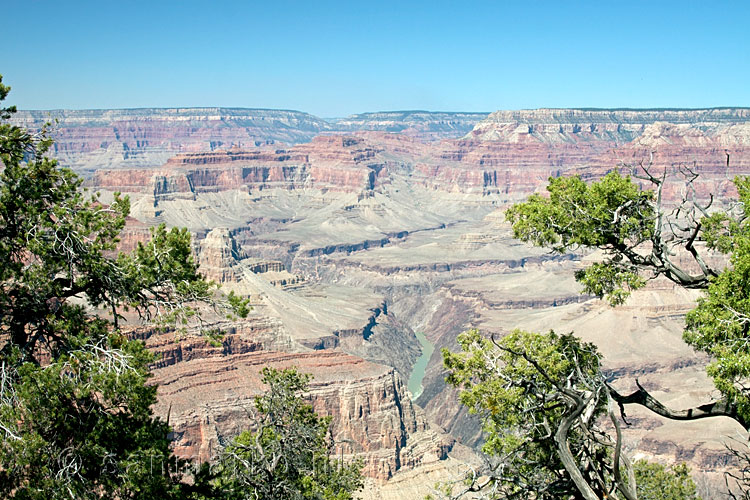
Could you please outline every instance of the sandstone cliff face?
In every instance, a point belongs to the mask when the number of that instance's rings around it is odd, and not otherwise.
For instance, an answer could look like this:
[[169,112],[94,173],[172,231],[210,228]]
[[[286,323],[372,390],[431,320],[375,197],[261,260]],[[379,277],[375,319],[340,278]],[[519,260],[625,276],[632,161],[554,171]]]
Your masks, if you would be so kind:
[[160,201],[176,199],[195,199],[195,192],[209,192],[236,189],[260,190],[277,188],[290,190],[308,187],[356,192],[370,191],[387,180],[388,162],[377,155],[384,149],[360,138],[345,136],[319,136],[309,143],[287,149],[272,148],[250,151],[231,151],[208,153],[182,154],[170,159],[163,167],[155,169],[99,169],[94,174],[92,185],[114,191],[131,192],[147,192],[153,196],[155,207]]
[[[526,195],[537,186],[544,185],[548,176],[579,174],[586,178],[598,177],[614,169],[626,170],[644,164],[659,172],[665,170],[675,172],[681,167],[689,167],[701,176],[696,185],[700,197],[713,193],[721,197],[732,194],[730,178],[747,172],[750,167],[748,148],[750,141],[750,110],[743,108],[700,110],[561,110],[549,109],[495,112],[477,126],[450,150],[443,152],[444,159],[481,168],[501,193],[512,194],[521,190]],[[668,199],[679,199],[680,193],[673,191],[666,194]],[[451,178],[450,173],[440,180]],[[455,168],[449,165],[445,171]]]
[[[525,165],[559,167],[532,174],[535,178],[574,166],[599,166],[610,168],[628,157],[598,159],[597,155],[610,148],[638,142],[651,149],[656,145],[651,125],[660,122],[683,129],[682,134],[694,138],[681,146],[723,149],[728,146],[747,146],[747,131],[733,125],[748,123],[750,111],[745,108],[690,110],[601,110],[547,109],[477,113],[390,112],[363,114],[329,122],[308,114],[293,111],[228,108],[182,108],[170,109],[20,111],[14,121],[35,129],[50,119],[59,121],[53,133],[55,141],[53,153],[63,163],[87,175],[99,168],[155,167],[163,164],[178,153],[195,153],[194,161],[227,163],[226,158],[201,158],[201,153],[216,151],[228,152],[235,148],[246,150],[274,142],[303,143],[322,133],[398,132],[398,137],[411,137],[419,142],[462,137],[472,141],[502,143],[505,147],[476,163],[470,160],[462,168],[436,163],[442,169],[430,185],[448,182],[462,193],[469,189],[509,191],[515,187],[514,174]],[[372,173],[366,171],[355,173],[327,168],[315,174],[310,172],[285,172],[281,169],[265,169],[259,166],[256,173],[238,176],[258,185],[277,182],[296,184],[308,176],[333,186],[367,183]],[[455,159],[473,152],[474,145],[448,146],[452,152],[429,154],[431,158]],[[561,153],[556,147],[540,149],[540,145],[573,146],[572,151]],[[685,161],[691,151],[672,155],[672,160]],[[266,167],[280,161],[277,155],[262,164]],[[284,160],[291,164],[306,164],[301,158]],[[410,158],[411,163],[421,163],[421,155]],[[229,182],[204,180],[203,185]],[[423,172],[428,180],[433,171],[428,169]],[[703,138],[721,136],[719,142]],[[506,168],[492,169],[499,162]],[[699,163],[704,158],[699,153],[695,158]],[[669,137],[669,145],[677,144]],[[141,180],[132,185],[144,185]]]
[[336,454],[348,460],[363,458],[365,475],[382,481],[389,478],[398,470],[406,470],[445,458],[452,445],[452,440],[428,430],[422,411],[412,405],[395,370],[338,352],[324,351],[297,354],[263,351],[247,351],[223,352],[207,347],[190,358],[165,357],[154,370],[154,382],[159,384],[157,414],[170,414],[170,423],[174,429],[175,451],[178,456],[205,461],[214,458],[219,449],[239,433],[252,427],[253,398],[263,391],[259,371],[266,366],[281,368],[293,366],[300,371],[314,375],[310,388],[310,402],[319,414],[333,416],[332,434],[337,447]]
[[238,247],[228,228],[217,228],[212,230],[200,241],[199,260],[199,265],[201,270],[207,278],[215,281],[219,283],[223,283],[237,280],[237,272],[234,268],[236,262],[245,256]]
[[132,251],[140,243],[144,243],[150,240],[150,232],[149,225],[142,222],[132,217],[127,217],[125,227],[119,236],[120,240],[118,247],[119,251],[128,252]]
[[[747,171],[750,139],[750,110],[745,108],[724,108],[699,110],[596,110],[546,109],[496,112],[480,123],[464,138],[482,143],[479,148],[473,143],[467,143],[453,153],[453,157],[468,158],[478,149],[488,151],[479,161],[483,164],[495,165],[499,163],[515,166],[517,171],[529,172],[536,178],[538,169],[548,167],[549,174],[581,173],[585,175],[596,175],[626,165],[648,164],[653,159],[653,167],[659,170],[672,169],[678,164],[694,166],[703,177],[729,177]],[[726,187],[712,182],[706,189],[721,193]],[[506,156],[495,159],[488,155],[506,150]]]
[[14,122],[36,130],[49,121],[55,122],[53,153],[63,164],[71,167],[86,175],[99,168],[122,168],[160,165],[178,153],[226,150],[236,147],[245,149],[276,142],[288,144],[304,143],[321,133],[349,133],[368,130],[377,131],[396,131],[427,141],[459,137],[470,131],[488,113],[448,113],[414,112],[368,113],[330,122],[306,113],[284,110],[233,108],[145,108],[141,109],[20,111],[14,117]]
[[[604,110],[538,110],[494,113],[481,122],[462,140],[427,144],[406,135],[381,132],[360,132],[352,136],[319,136],[307,143],[287,148],[264,146],[254,149],[233,149],[210,152],[179,154],[158,168],[97,171],[91,184],[104,188],[129,192],[145,192],[153,197],[154,217],[159,217],[159,202],[178,199],[194,200],[197,192],[216,192],[237,189],[255,191],[280,188],[288,190],[315,189],[357,193],[360,199],[403,179],[410,185],[452,193],[499,195],[506,200],[518,200],[540,189],[550,176],[579,174],[587,178],[598,177],[612,170],[652,162],[652,168],[676,170],[679,165],[691,166],[701,177],[698,182],[699,194],[731,195],[731,178],[750,169],[750,112],[746,109],[720,109],[716,110],[652,111]],[[385,116],[379,119],[398,118],[418,120],[413,115]]]

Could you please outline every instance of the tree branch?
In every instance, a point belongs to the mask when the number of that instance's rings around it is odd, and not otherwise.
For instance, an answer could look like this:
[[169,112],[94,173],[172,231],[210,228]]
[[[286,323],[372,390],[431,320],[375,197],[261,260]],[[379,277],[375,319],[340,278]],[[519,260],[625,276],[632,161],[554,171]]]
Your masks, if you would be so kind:
[[568,433],[572,425],[578,418],[584,410],[587,402],[581,398],[571,413],[561,420],[554,438],[558,451],[560,459],[572,480],[585,500],[599,500],[596,494],[583,476],[577,465],[569,447],[568,438]]
[[[605,389],[608,393],[608,415],[615,428],[616,434],[616,440],[614,456],[613,472],[615,479],[617,489],[622,493],[626,500],[637,500],[636,484],[631,464],[626,455],[622,454],[622,434],[620,425],[612,409],[611,400],[611,393],[605,385]],[[620,468],[620,462],[621,458],[626,468],[628,476],[628,483],[622,480]]]
[[747,420],[738,413],[736,405],[725,400],[721,400],[706,404],[693,408],[682,410],[673,410],[667,407],[645,390],[636,379],[636,383],[638,390],[626,396],[622,395],[607,383],[607,386],[613,399],[620,405],[623,416],[625,416],[623,406],[629,404],[637,404],[645,407],[661,416],[674,420],[696,420],[709,417],[724,416],[731,418],[741,424],[746,430],[750,427]]

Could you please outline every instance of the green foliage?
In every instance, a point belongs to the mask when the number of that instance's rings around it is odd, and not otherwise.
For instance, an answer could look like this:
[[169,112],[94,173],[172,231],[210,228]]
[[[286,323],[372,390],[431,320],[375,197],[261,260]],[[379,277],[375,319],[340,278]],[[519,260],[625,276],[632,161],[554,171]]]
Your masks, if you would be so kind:
[[[694,310],[687,314],[683,339],[695,349],[708,353],[712,359],[706,370],[722,396],[721,401],[701,407],[700,412],[729,416],[746,426],[750,420],[750,393],[746,385],[750,375],[750,228],[748,224],[750,197],[750,178],[735,178],[740,202],[727,204],[728,208],[710,213],[688,196],[669,211],[661,205],[661,191],[667,175],[657,178],[647,171],[645,179],[657,186],[656,194],[640,190],[627,178],[612,174],[587,186],[578,178],[550,179],[549,198],[534,196],[507,211],[517,238],[563,253],[578,246],[604,250],[606,259],[576,273],[577,280],[583,284],[585,291],[608,299],[613,305],[622,303],[630,291],[644,285],[646,279],[661,275],[684,287],[703,289],[705,293]],[[654,466],[639,464],[640,472],[652,493],[643,493],[642,498],[694,498],[694,485],[687,480],[687,471],[678,467],[669,472]],[[701,255],[704,249],[729,255],[729,265],[724,269],[713,269]],[[646,392],[641,388],[638,397],[627,402],[644,405],[666,416],[671,416],[670,411],[644,396]],[[691,258],[695,265],[690,272],[676,264],[677,256]],[[688,171],[687,186],[689,192],[696,177]],[[670,490],[655,494],[656,483]]]
[[460,400],[473,414],[479,415],[486,438],[482,451],[495,461],[489,474],[492,479],[493,498],[534,493],[538,499],[563,498],[578,491],[562,464],[554,438],[555,433],[572,412],[574,402],[565,392],[572,391],[588,399],[586,415],[575,420],[568,436],[574,456],[581,457],[583,474],[596,474],[591,465],[605,469],[611,461],[609,449],[602,438],[592,439],[598,432],[589,424],[606,412],[606,398],[598,400],[587,395],[600,393],[602,380],[599,365],[599,356],[595,345],[582,342],[572,335],[541,334],[515,330],[496,343],[480,335],[476,329],[459,334],[458,340],[463,352],[442,351],[445,366],[448,372],[447,382],[461,389]]
[[606,296],[613,305],[622,303],[632,290],[642,287],[645,282],[638,276],[633,264],[622,258],[640,245],[650,240],[654,233],[654,221],[653,192],[643,191],[628,177],[623,177],[613,171],[597,182],[586,184],[579,176],[571,177],[550,178],[548,187],[549,197],[533,194],[525,202],[514,205],[506,213],[506,217],[513,225],[514,236],[524,241],[549,248],[558,253],[563,253],[579,248],[602,248],[613,257],[576,274],[576,278],[584,285],[584,291],[599,297]]
[[168,325],[185,324],[196,315],[196,310],[188,303],[203,302],[211,302],[217,284],[202,279],[197,273],[197,266],[193,259],[190,246],[191,236],[186,228],[173,228],[168,230],[164,224],[150,229],[151,237],[147,244],[139,242],[132,254],[120,254],[116,262],[117,268],[121,270],[123,280],[119,289],[122,294],[122,300],[125,305],[136,309],[148,320]]
[[[46,156],[51,143],[44,130],[35,134],[3,120],[0,125],[0,366],[0,497],[20,499],[92,498],[144,499],[173,498],[186,488],[178,483],[182,467],[171,454],[167,424],[151,415],[156,389],[148,384],[150,356],[141,342],[127,340],[112,323],[91,314],[91,305],[108,308],[117,322],[119,308],[135,308],[143,317],[175,322],[194,316],[193,301],[211,301],[214,285],[202,279],[190,254],[190,236],[187,230],[154,228],[150,243],[139,246],[133,254],[113,256],[129,210],[129,199],[116,195],[108,207],[81,188],[82,179]],[[14,107],[0,109],[1,120],[11,118]],[[0,101],[10,91],[0,80]],[[246,301],[234,297],[235,306],[246,309]]]
[[167,424],[153,418],[150,407],[155,401],[155,388],[146,385],[147,363],[152,358],[140,343],[125,341],[116,334],[108,334],[103,322],[93,321],[100,342],[94,346],[84,334],[71,341],[70,350],[44,366],[31,362],[17,363],[18,350],[7,350],[3,356],[2,367],[14,383],[3,391],[3,403],[0,407],[0,419],[6,430],[0,453],[0,488],[3,498],[45,499],[62,498],[97,498],[115,496],[119,498],[170,498],[178,487],[170,472],[177,470],[177,463],[170,453]]
[[348,465],[330,458],[333,444],[329,437],[330,417],[322,418],[315,413],[312,407],[304,401],[302,394],[306,389],[311,376],[299,373],[294,369],[279,370],[263,368],[263,381],[268,387],[267,393],[255,399],[256,418],[254,431],[245,431],[232,441],[222,452],[213,477],[207,479],[218,495],[229,500],[252,499],[256,498],[285,500],[291,499],[351,500],[355,492],[362,488],[361,464],[357,462]]
[[[442,354],[448,374],[446,382],[462,389],[459,400],[472,412],[481,416],[485,432],[489,435],[482,450],[489,454],[501,455],[517,446],[517,437],[507,433],[508,429],[528,422],[529,410],[542,411],[541,417],[552,421],[559,420],[563,410],[559,402],[546,399],[549,394],[556,391],[553,382],[564,383],[567,376],[576,370],[576,361],[585,373],[592,376],[598,375],[598,355],[595,346],[583,343],[572,335],[558,335],[553,332],[541,334],[516,330],[501,339],[499,345],[509,350],[497,349],[490,339],[481,336],[477,330],[470,330],[459,335],[458,342],[464,352],[455,354],[443,348]],[[522,357],[517,353],[525,353],[540,362],[546,376]],[[510,381],[525,380],[525,384],[517,385]]]
[[575,271],[575,279],[584,286],[583,292],[602,298],[606,297],[607,301],[613,306],[619,305],[625,302],[631,291],[644,287],[646,280],[631,268],[612,262],[603,263],[595,263],[584,269]]
[[689,474],[689,468],[684,464],[679,464],[668,468],[664,465],[648,462],[640,459],[633,464],[633,469],[636,477],[638,500],[700,500],[695,484]]
[[732,253],[735,249],[735,241],[748,238],[748,228],[746,222],[748,204],[750,203],[750,177],[738,177],[733,180],[739,195],[739,202],[737,208],[740,212],[739,217],[728,211],[720,211],[701,218],[702,230],[701,235],[708,247],[726,254]]
[[616,172],[612,172],[599,181],[588,185],[578,176],[551,178],[547,189],[549,197],[532,194],[526,202],[512,206],[505,215],[513,224],[514,236],[524,241],[529,241],[539,246],[547,246],[558,252],[565,252],[576,247],[601,247],[610,246],[616,248],[634,241],[643,241],[649,238],[651,229],[649,222],[654,216],[647,203],[654,197],[651,192],[641,190],[627,177],[622,177]]
[[[750,377],[750,239],[747,208],[750,201],[750,178],[736,178],[735,183],[740,197],[736,207],[708,214],[704,210],[685,211],[683,203],[670,219],[662,208],[658,210],[651,191],[642,191],[626,177],[611,172],[600,181],[587,185],[578,177],[551,179],[548,187],[549,199],[535,195],[508,210],[507,217],[513,224],[514,234],[522,240],[549,247],[556,252],[564,252],[579,246],[605,250],[606,259],[576,272],[576,279],[583,284],[586,292],[608,299],[612,305],[621,304],[632,290],[645,285],[647,275],[663,275],[682,286],[705,289],[705,295],[687,316],[684,340],[696,349],[710,354],[714,360],[706,369],[727,403],[736,406],[739,417],[750,422],[750,402],[744,382]],[[730,265],[721,272],[705,267],[694,246],[694,241],[703,241],[709,250],[730,254]],[[671,262],[670,257],[678,251],[693,258],[704,269],[700,275],[691,275]],[[655,180],[659,189],[663,181]]]
[[687,314],[684,340],[696,349],[710,354],[713,360],[706,369],[713,379],[715,386],[729,402],[737,405],[739,413],[746,419],[750,419],[750,399],[744,382],[750,377],[750,229],[747,224],[748,208],[750,201],[750,179],[738,179],[736,183],[742,204],[743,212],[740,218],[731,218],[724,212],[703,220],[708,232],[707,241],[721,251],[730,251],[730,266],[713,279],[695,309]]
[[228,304],[230,308],[236,316],[243,318],[247,317],[251,309],[249,305],[249,299],[245,298],[244,299],[233,291],[230,291],[226,298]]

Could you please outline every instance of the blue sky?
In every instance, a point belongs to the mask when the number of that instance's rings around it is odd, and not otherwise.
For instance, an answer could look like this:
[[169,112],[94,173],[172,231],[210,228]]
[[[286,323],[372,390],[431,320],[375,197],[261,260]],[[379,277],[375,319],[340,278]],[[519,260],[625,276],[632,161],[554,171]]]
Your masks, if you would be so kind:
[[415,109],[458,111],[484,111],[546,107],[683,107],[750,106],[750,2],[643,2],[597,1],[459,2],[325,1],[125,1],[115,2],[3,0],[0,6],[0,73],[13,89],[8,101],[22,109],[220,106],[297,109],[328,118],[369,111]]

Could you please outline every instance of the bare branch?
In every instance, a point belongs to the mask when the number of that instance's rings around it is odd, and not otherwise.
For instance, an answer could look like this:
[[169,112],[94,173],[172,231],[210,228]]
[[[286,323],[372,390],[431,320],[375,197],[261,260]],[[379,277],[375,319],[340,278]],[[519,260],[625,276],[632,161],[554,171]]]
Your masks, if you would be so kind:
[[613,399],[620,405],[622,414],[624,415],[623,405],[632,404],[637,404],[643,406],[664,417],[675,420],[695,420],[712,417],[721,416],[732,418],[743,426],[743,428],[748,429],[748,422],[739,414],[737,406],[725,400],[716,401],[693,408],[682,410],[674,410],[670,409],[660,402],[645,390],[636,379],[638,390],[626,396],[619,394],[615,389],[608,385],[608,388]]
[[585,407],[585,401],[581,400],[575,407],[572,412],[561,420],[554,438],[559,454],[560,459],[572,480],[585,500],[600,500],[589,484],[584,478],[576,463],[569,446],[568,439],[568,432],[573,424],[583,411]]

